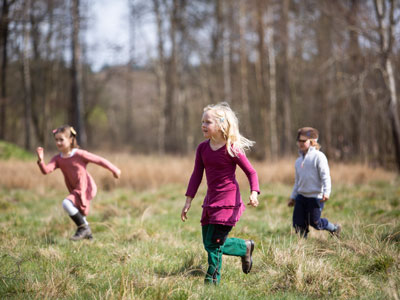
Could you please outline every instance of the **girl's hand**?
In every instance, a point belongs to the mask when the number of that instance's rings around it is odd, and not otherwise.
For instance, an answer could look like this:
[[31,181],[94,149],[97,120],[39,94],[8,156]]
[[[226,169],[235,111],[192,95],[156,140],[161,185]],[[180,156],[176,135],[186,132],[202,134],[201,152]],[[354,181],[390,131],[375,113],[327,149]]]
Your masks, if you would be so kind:
[[187,219],[187,213],[189,210],[191,206],[191,202],[193,198],[188,197],[187,196],[186,201],[181,213],[181,219],[184,223]]
[[254,207],[257,207],[259,203],[257,198],[258,196],[258,192],[254,191],[252,191],[250,197],[249,196],[249,201],[248,205],[250,205]]
[[119,168],[117,171],[113,173],[113,176],[117,179],[119,179],[121,175],[121,171]]
[[295,204],[295,200],[293,199],[291,199],[289,200],[287,205],[289,206],[287,207],[293,207]]
[[41,147],[37,147],[36,152],[38,157],[38,161],[41,162],[44,160],[44,149]]

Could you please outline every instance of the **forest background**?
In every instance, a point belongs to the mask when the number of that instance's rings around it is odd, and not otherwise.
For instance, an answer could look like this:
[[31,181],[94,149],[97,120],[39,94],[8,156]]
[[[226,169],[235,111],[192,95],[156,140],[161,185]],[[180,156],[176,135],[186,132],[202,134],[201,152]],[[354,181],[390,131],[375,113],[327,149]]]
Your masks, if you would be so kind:
[[[400,188],[398,172],[400,165],[398,89],[400,78],[400,0],[125,0],[129,26],[119,28],[129,36],[127,57],[116,42],[113,53],[119,63],[98,66],[88,43],[93,5],[100,0],[0,0],[0,299],[320,299],[400,299]],[[259,208],[248,208],[231,235],[255,240],[254,265],[250,275],[242,274],[240,259],[224,256],[221,286],[212,290],[203,284],[207,262],[200,231],[201,201],[207,192],[204,179],[185,223],[180,220],[187,182],[193,167],[193,151],[203,139],[200,124],[203,106],[227,100],[238,114],[242,133],[257,143],[249,154],[260,179]],[[40,145],[46,147],[46,162],[56,152],[51,130],[65,122],[77,128],[80,146],[107,158],[123,170],[121,179],[115,180],[107,170],[93,165],[87,166],[99,188],[88,218],[94,235],[94,240],[71,243],[69,238],[75,229],[60,204],[66,192],[62,171],[42,177],[35,161],[34,149]],[[323,215],[344,228],[339,239],[321,231],[312,230],[307,240],[298,238],[291,225],[292,209],[286,206],[293,186],[296,130],[304,125],[319,128],[321,149],[329,157],[333,189]],[[237,176],[245,203],[249,193],[245,174],[239,170]],[[145,37],[155,42],[144,52]],[[103,20],[111,18],[109,11],[104,11]]]
[[[108,65],[96,71],[89,63],[87,46],[83,35],[88,28],[91,0],[3,0],[1,5],[0,38],[0,98],[0,138],[32,150],[38,145],[53,147],[51,129],[68,122],[77,128],[80,146],[91,149],[128,151],[132,153],[181,154],[191,153],[202,139],[199,127],[203,106],[227,100],[238,114],[242,133],[257,143],[251,154],[255,159],[275,159],[296,154],[295,142],[296,130],[304,125],[319,128],[324,153],[332,160],[359,162],[400,171],[400,137],[398,95],[400,61],[399,34],[400,3],[394,0],[345,1],[253,0],[194,0],[127,0],[129,27],[120,29],[129,31],[129,56],[125,64]],[[139,32],[148,24],[152,24],[155,47],[139,57],[135,51],[141,43]],[[116,48],[115,55],[121,55]]]

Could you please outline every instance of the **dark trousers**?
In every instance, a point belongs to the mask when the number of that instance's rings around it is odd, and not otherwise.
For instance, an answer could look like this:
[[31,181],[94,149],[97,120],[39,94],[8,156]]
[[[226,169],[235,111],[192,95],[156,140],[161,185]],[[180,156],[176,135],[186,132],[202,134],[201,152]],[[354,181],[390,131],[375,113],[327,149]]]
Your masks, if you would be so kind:
[[309,226],[311,226],[317,230],[329,230],[327,229],[329,222],[326,218],[321,218],[321,214],[324,206],[324,202],[319,201],[322,199],[314,198],[308,198],[303,196],[299,194],[295,200],[295,205],[293,215],[293,226],[297,232],[306,237],[309,231]]

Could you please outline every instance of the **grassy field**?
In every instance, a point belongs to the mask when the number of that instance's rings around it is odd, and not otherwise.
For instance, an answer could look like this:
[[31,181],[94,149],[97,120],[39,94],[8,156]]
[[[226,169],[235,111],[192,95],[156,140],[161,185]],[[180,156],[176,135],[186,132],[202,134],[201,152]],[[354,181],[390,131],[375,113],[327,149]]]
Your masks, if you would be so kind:
[[[262,191],[259,208],[248,208],[230,235],[256,241],[253,269],[249,275],[242,274],[240,259],[233,257],[224,257],[221,285],[217,287],[203,285],[203,279],[207,264],[206,255],[201,242],[200,213],[205,189],[202,185],[189,213],[189,220],[184,223],[180,221],[180,212],[183,205],[186,184],[192,168],[192,158],[131,157],[127,155],[105,156],[123,168],[121,181],[115,181],[110,173],[95,166],[89,167],[101,189],[92,204],[89,220],[95,237],[92,241],[72,242],[68,239],[74,232],[75,228],[62,209],[61,202],[67,193],[59,171],[47,176],[41,175],[34,161],[0,161],[0,295],[0,299],[399,299],[400,274],[400,180],[394,174],[361,166],[332,165],[333,193],[323,214],[331,221],[341,223],[343,227],[342,237],[337,239],[324,232],[311,231],[308,240],[299,239],[291,228],[291,209],[286,206],[293,178],[293,160],[273,164],[265,163],[254,164],[260,176]],[[243,199],[248,197],[248,184],[240,174]]]

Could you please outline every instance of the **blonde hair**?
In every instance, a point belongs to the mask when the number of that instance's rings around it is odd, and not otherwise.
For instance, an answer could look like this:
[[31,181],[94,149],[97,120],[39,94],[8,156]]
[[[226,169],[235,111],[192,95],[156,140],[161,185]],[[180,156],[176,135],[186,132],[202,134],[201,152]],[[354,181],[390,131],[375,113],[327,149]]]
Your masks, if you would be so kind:
[[320,145],[317,141],[317,139],[310,139],[310,145],[314,147],[318,150],[320,150],[321,146]]
[[223,137],[226,141],[226,147],[229,155],[233,157],[238,155],[239,153],[242,154],[256,143],[242,136],[239,131],[239,124],[238,119],[234,111],[230,108],[229,104],[225,102],[220,103],[215,105],[209,105],[204,108],[204,112],[211,111],[223,135]]

